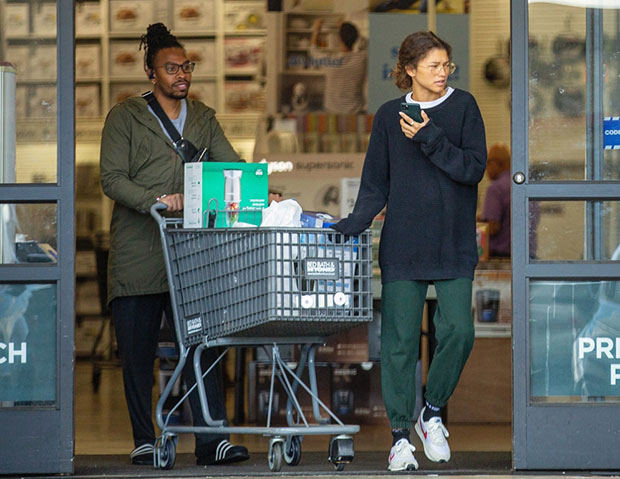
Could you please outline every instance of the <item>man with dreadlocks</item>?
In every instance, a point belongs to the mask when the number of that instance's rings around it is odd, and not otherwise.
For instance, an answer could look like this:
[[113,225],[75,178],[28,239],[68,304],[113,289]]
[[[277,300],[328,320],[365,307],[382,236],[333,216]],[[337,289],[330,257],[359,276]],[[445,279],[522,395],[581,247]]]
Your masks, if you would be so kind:
[[[100,168],[103,191],[114,201],[110,230],[110,249],[108,271],[108,301],[111,308],[123,373],[125,394],[132,426],[135,448],[130,455],[131,464],[152,464],[155,436],[152,418],[153,370],[159,331],[163,312],[173,328],[172,313],[164,260],[157,223],[148,214],[150,206],[157,201],[166,204],[169,212],[180,212],[183,208],[184,169],[182,160],[165,128],[144,97],[132,97],[114,106],[108,114],[102,133]],[[194,65],[187,57],[184,48],[161,22],[148,27],[140,42],[140,48],[144,47],[145,71],[153,86],[153,94],[180,134],[198,149],[207,148],[209,161],[240,161],[223,132],[215,116],[215,111],[200,102],[187,98]],[[197,434],[195,452],[198,465],[220,464],[247,460],[249,456],[246,447],[232,445],[225,434]],[[216,368],[204,378],[210,414],[213,419],[225,419],[226,415],[222,379]],[[189,397],[195,426],[205,426],[198,395],[195,390]],[[192,367],[193,347],[183,370],[183,378],[188,389],[196,382]],[[202,354],[203,371],[217,359],[215,350],[208,348]]]

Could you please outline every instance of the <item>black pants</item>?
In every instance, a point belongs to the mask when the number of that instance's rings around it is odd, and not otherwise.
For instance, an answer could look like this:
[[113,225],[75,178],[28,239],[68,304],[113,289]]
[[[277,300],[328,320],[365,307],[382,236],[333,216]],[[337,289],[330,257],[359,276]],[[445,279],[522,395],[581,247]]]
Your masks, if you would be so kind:
[[[152,404],[153,372],[161,320],[164,311],[171,330],[175,331],[169,293],[149,295],[118,297],[110,303],[118,347],[122,365],[125,395],[132,426],[135,447],[147,443],[153,444],[155,440],[154,428],[152,418]],[[211,418],[216,419],[226,419],[225,401],[221,374],[218,366],[205,377],[205,386]],[[215,434],[196,434],[195,456],[204,455],[214,450],[217,444],[223,439],[227,439],[229,435]],[[190,404],[195,426],[205,426],[197,390],[193,390],[189,397]],[[182,375],[183,381],[188,389],[195,384],[195,375],[193,369],[193,359],[195,347],[190,350]],[[203,373],[217,358],[217,351],[212,348],[206,348],[201,355],[201,362]]]

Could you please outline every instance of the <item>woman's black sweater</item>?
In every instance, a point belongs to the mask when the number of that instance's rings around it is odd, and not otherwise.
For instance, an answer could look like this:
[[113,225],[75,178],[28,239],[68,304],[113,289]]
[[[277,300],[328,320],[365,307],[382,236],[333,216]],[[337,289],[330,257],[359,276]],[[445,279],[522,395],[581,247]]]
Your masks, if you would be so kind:
[[379,258],[383,282],[402,280],[435,280],[473,277],[478,258],[476,239],[476,221],[477,185],[483,177],[486,164],[486,145],[484,125],[477,103],[470,93],[456,89],[447,99],[435,107],[425,110],[431,121],[410,140],[401,132],[399,109],[404,97],[387,102],[380,107],[375,116],[362,174],[361,184],[353,213],[332,227],[343,234],[357,234],[370,226],[374,218],[387,203],[385,221],[381,235]]

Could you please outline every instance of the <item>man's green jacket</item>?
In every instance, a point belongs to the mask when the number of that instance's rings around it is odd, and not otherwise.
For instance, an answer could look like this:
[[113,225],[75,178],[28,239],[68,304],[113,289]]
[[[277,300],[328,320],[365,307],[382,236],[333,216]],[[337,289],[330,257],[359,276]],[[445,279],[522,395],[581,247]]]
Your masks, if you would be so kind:
[[[183,192],[184,182],[184,172],[183,163],[155,116],[148,110],[146,101],[141,97],[133,97],[113,107],[107,116],[102,134],[100,161],[101,180],[104,193],[114,201],[110,230],[110,250],[108,266],[108,302],[116,297],[162,293],[168,291],[168,286],[158,225],[148,212],[159,196]],[[198,148],[208,148],[208,161],[241,161],[225,136],[215,116],[215,111],[200,102],[187,99],[187,115],[182,136],[190,141]]]

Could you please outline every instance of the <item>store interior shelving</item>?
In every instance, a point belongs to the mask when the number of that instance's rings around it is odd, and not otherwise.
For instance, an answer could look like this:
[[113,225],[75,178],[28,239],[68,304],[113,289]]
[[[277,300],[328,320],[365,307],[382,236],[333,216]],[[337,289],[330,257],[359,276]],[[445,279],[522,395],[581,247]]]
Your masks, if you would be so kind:
[[[197,65],[190,95],[212,106],[221,114],[260,114],[264,108],[264,76],[263,58],[265,33],[265,2],[253,0],[88,0],[75,2],[76,48],[75,52],[76,118],[102,118],[112,105],[128,96],[141,93],[149,88],[143,65],[143,52],[138,49],[139,39],[148,24],[163,20],[185,45],[189,56]],[[55,102],[56,66],[56,2],[41,0],[0,0],[3,13],[2,57],[15,65],[18,75],[16,99],[18,120],[54,116],[56,112]],[[41,104],[48,105],[42,112]]]

